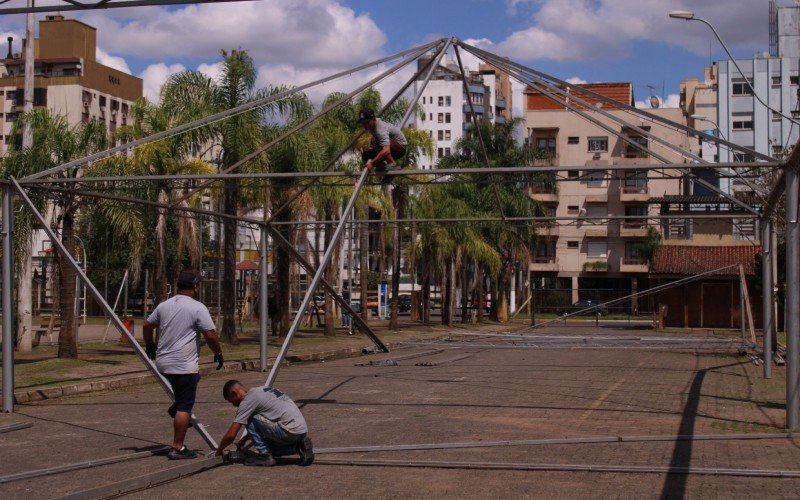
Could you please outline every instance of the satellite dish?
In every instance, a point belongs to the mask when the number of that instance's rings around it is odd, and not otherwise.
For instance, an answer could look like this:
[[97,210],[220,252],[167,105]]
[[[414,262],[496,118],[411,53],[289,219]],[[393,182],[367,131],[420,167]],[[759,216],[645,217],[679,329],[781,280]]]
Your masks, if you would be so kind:
[[649,99],[650,104],[651,108],[656,109],[660,108],[660,101],[658,97],[654,95],[651,95]]

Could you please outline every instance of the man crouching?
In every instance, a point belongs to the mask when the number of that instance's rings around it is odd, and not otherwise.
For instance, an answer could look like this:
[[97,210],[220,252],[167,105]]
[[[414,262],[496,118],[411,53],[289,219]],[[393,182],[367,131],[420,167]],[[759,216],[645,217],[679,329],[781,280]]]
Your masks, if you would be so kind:
[[242,449],[247,440],[252,439],[256,454],[245,459],[245,465],[256,466],[272,466],[276,464],[274,457],[296,454],[300,455],[300,465],[306,466],[313,463],[314,455],[311,440],[308,436],[307,424],[297,405],[285,394],[274,388],[263,386],[250,389],[237,380],[230,380],[223,386],[223,397],[238,409],[232,424],[220,442],[216,454],[221,456],[225,448],[234,442],[243,425],[249,432],[236,443],[237,449]]

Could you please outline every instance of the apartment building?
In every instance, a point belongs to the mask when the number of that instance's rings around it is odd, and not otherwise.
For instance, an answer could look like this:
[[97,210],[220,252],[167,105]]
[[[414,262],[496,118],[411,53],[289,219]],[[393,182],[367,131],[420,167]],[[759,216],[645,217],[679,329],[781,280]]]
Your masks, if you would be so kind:
[[[456,142],[474,121],[484,121],[492,123],[505,123],[511,119],[512,91],[509,77],[491,65],[483,64],[478,71],[469,71],[467,77],[469,93],[465,94],[460,70],[455,62],[449,61],[437,67],[420,98],[420,103],[424,112],[422,118],[415,117],[415,126],[429,133],[435,144],[434,154],[431,158],[424,156],[420,159],[420,168],[432,168],[440,158],[451,154],[454,150]],[[424,67],[430,59],[430,57],[418,60],[419,68]]]
[[[647,237],[649,226],[663,234],[663,245],[697,245],[742,244],[733,239],[730,222],[679,220],[648,221],[647,216],[687,211],[691,207],[717,211],[731,209],[717,195],[703,190],[677,169],[645,170],[634,166],[655,166],[661,162],[533,89],[525,90],[526,141],[550,156],[540,164],[575,167],[561,174],[557,189],[534,189],[530,196],[544,205],[549,215],[575,219],[576,223],[542,224],[538,227],[539,243],[529,270],[535,282],[555,288],[572,290],[573,300],[578,300],[582,289],[637,290],[648,277],[648,265],[639,257],[637,248]],[[682,148],[690,148],[685,134],[641,116],[637,117],[607,103],[600,104],[597,99],[586,98],[590,107],[598,107]],[[627,126],[616,123],[594,111],[584,108],[618,133],[659,153],[671,162],[682,163],[684,158]],[[631,83],[592,83],[582,87],[629,105],[635,103]],[[683,111],[679,108],[660,108],[647,111],[683,124]],[[642,216],[642,219],[608,220],[609,216]],[[587,171],[580,167],[609,167],[598,171]]]
[[[96,58],[96,29],[79,21],[58,15],[48,16],[39,23],[39,38],[34,40],[35,63],[34,94],[34,107],[43,107],[66,117],[70,125],[96,120],[102,121],[112,133],[120,126],[128,124],[128,114],[132,103],[143,95],[143,83],[141,79],[113,68],[100,64]],[[4,154],[12,143],[22,139],[11,137],[11,130],[18,114],[23,110],[24,64],[24,49],[17,53],[9,40],[8,54],[0,63],[0,155]]]

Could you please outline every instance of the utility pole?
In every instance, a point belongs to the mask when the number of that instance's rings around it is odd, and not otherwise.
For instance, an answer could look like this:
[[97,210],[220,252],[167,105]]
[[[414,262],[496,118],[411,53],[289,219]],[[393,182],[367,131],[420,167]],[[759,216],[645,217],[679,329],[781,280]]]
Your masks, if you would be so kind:
[[[19,267],[18,280],[17,315],[17,329],[20,334],[18,347],[20,352],[30,352],[32,347],[32,274],[33,270],[32,257],[34,252],[32,248],[26,253]],[[23,98],[23,111],[27,114],[33,110],[34,98],[35,47],[34,36],[34,13],[28,13],[26,19],[24,81]],[[22,146],[25,150],[33,146],[33,132],[29,120],[23,129]],[[27,0],[28,7],[32,8],[35,0]]]

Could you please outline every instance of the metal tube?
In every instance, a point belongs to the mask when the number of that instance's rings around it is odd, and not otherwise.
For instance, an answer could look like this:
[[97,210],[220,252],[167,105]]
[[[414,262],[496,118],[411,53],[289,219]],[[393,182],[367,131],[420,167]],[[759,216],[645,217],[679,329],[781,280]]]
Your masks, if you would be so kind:
[[[326,250],[318,268],[311,281],[304,297],[290,327],[288,332],[265,383],[266,386],[272,386],[277,376],[281,364],[285,357],[292,340],[303,318],[305,312],[319,285],[325,270],[330,261],[339,238],[347,221],[346,217],[343,217],[336,229]],[[357,184],[343,212],[345,215],[352,209],[359,194],[365,183],[366,178],[370,171],[364,168]]]
[[261,246],[260,263],[260,312],[259,316],[260,346],[260,369],[265,372],[267,369],[268,315],[268,238],[266,229],[263,226],[260,231]]
[[740,316],[740,331],[743,339],[745,337],[746,333],[745,303],[745,283],[743,279],[743,272],[740,278],[739,288]]
[[[299,179],[324,177],[349,179],[358,177],[360,172],[333,171],[304,172],[268,172],[162,175],[85,177],[69,178],[48,178],[17,181],[24,187],[51,184],[83,184],[152,181],[250,179]],[[587,172],[607,171],[611,168],[606,165],[590,165],[530,166],[520,165],[520,166],[432,169],[405,169],[400,172],[386,172],[386,176],[450,176],[462,174],[483,174],[565,172],[576,170]],[[671,162],[658,164],[634,164],[614,165],[612,170],[629,171],[674,169],[704,169],[713,168],[719,170],[738,168],[754,169],[777,168],[782,164],[778,162],[736,162],[700,164]],[[585,182],[585,175],[577,179],[572,182]],[[732,178],[738,175],[725,175],[721,171],[720,176]],[[760,178],[761,174],[752,174],[751,178]]]
[[32,13],[75,11],[117,8],[122,8],[146,6],[154,6],[177,5],[208,3],[216,3],[240,1],[242,0],[121,0],[117,1],[101,0],[94,2],[82,2],[75,0],[63,0],[66,4],[62,3],[37,7],[30,5],[27,7],[16,7],[0,9],[0,15]]
[[14,431],[32,427],[34,422],[22,422],[3,426],[0,426],[0,434]]
[[767,161],[776,161],[773,157],[706,133],[639,108],[627,104],[591,90],[544,73],[506,59],[501,59],[496,55],[460,41],[458,45],[481,59],[493,61],[492,64],[499,67],[513,67],[522,72],[542,78],[568,89],[612,105],[635,115],[644,117],[719,145],[723,145],[735,150],[750,154],[759,159]]
[[764,378],[771,378],[772,374],[772,341],[774,333],[773,328],[773,296],[772,263],[773,255],[771,222],[768,220],[762,220],[762,233],[761,237],[762,249],[762,320],[763,342],[763,370]]
[[[130,345],[170,398],[174,400],[174,394],[171,386],[159,372],[152,360],[150,360],[131,332],[125,326],[115,312],[89,279],[83,269],[78,265],[73,256],[69,254],[58,236],[49,226],[42,215],[36,208],[25,192],[19,185],[13,176],[9,179],[29,210],[39,223],[42,229],[46,232],[52,243],[65,259],[67,264],[74,269],[78,277],[84,284],[88,290],[107,315],[112,319],[119,332],[127,338]],[[215,441],[208,433],[201,422],[192,413],[191,420],[193,426],[210,447],[212,449],[216,449],[217,445]],[[7,321],[4,314],[3,322]],[[6,284],[4,279],[4,290]],[[4,255],[8,254],[4,250]]]
[[13,196],[13,189],[9,186],[5,186],[2,191],[2,247],[3,251],[2,260],[2,333],[3,337],[2,356],[3,365],[2,369],[3,381],[2,385],[3,393],[3,412],[13,413],[14,409],[14,328],[13,289]]
[[252,101],[230,109],[201,118],[168,130],[164,131],[111,148],[25,177],[24,180],[30,180],[49,176],[68,169],[82,166],[90,162],[105,158],[119,152],[127,151],[137,146],[175,135],[190,130],[221,120],[230,116],[254,109],[313,87],[388,61],[411,54],[416,53],[423,49],[429,49],[441,42],[438,40],[427,44],[408,49],[354,68],[346,70],[313,82],[296,87],[274,95]]
[[787,168],[786,173],[786,303],[786,332],[787,342],[786,399],[787,403],[786,412],[786,425],[790,430],[800,427],[800,394],[798,390],[800,371],[800,263],[800,222],[798,218],[798,192],[800,188],[800,176],[793,168]]

